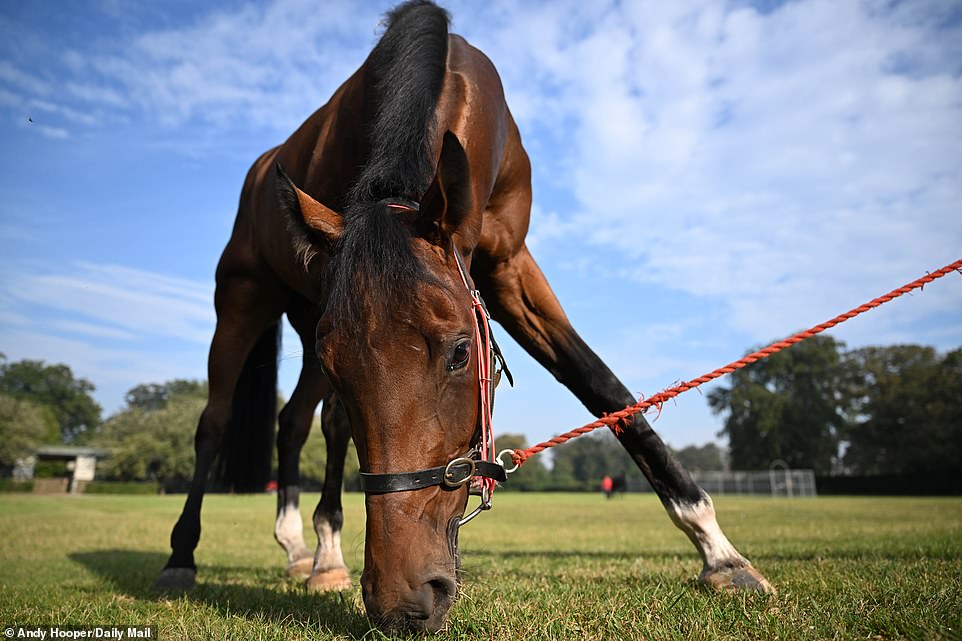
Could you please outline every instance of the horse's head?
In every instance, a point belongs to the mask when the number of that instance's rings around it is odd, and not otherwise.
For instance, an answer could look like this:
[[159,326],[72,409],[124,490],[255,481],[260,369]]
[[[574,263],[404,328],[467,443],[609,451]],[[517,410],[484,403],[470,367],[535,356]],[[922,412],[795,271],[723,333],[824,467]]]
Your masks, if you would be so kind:
[[457,528],[465,510],[474,463],[462,459],[471,457],[480,433],[481,391],[478,358],[485,345],[478,342],[476,313],[457,245],[464,228],[468,194],[467,160],[455,136],[445,135],[438,173],[419,205],[401,200],[371,203],[340,216],[281,178],[282,197],[297,222],[305,223],[313,242],[325,245],[332,256],[325,309],[317,328],[316,354],[349,417],[365,483],[367,520],[364,571],[361,580],[366,608],[374,621],[387,629],[439,629],[457,591]]

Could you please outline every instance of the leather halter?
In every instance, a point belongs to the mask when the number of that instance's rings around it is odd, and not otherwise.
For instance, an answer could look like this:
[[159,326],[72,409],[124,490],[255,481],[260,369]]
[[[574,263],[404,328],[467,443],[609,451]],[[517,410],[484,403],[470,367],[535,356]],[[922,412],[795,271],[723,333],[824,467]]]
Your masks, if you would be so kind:
[[[475,319],[476,359],[481,387],[479,421],[468,452],[449,461],[446,465],[409,472],[391,473],[360,473],[360,488],[366,493],[387,493],[416,490],[434,486],[441,486],[453,489],[468,484],[476,485],[482,498],[481,506],[458,524],[464,524],[483,510],[490,509],[495,482],[506,482],[505,468],[494,454],[494,441],[491,420],[495,388],[502,372],[513,382],[500,350],[491,333],[489,323],[490,315],[478,291],[472,287],[458,251],[452,241],[452,249],[462,281],[471,296]],[[402,211],[418,211],[418,206],[395,200],[384,200],[385,206]]]

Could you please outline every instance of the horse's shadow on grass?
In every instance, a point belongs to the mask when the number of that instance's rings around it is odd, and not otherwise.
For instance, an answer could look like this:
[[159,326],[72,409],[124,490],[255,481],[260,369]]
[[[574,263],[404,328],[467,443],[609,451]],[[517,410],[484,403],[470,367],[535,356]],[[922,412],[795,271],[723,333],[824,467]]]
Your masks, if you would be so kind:
[[199,580],[197,586],[186,592],[158,592],[153,586],[157,575],[167,559],[164,553],[117,549],[69,554],[69,558],[85,567],[105,580],[116,593],[147,601],[185,597],[191,601],[210,606],[226,617],[235,616],[242,612],[247,616],[260,617],[267,622],[279,625],[300,624],[316,632],[325,631],[355,639],[371,638],[372,626],[366,615],[356,607],[353,593],[309,593],[289,579],[282,579],[280,569],[259,571],[256,578],[262,581],[265,587],[257,587],[232,583],[232,577],[251,576],[251,567],[202,567],[198,569]]

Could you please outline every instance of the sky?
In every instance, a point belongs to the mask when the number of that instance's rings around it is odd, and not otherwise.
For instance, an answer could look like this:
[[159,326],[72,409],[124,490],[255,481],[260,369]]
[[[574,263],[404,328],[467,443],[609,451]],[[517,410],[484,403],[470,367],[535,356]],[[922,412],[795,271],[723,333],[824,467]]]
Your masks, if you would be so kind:
[[[534,200],[528,244],[580,334],[635,394],[648,396],[736,359],[749,350],[814,325],[962,257],[962,3],[957,1],[627,2],[457,0],[446,3],[458,32],[494,61],[532,163]],[[214,267],[231,229],[243,175],[259,153],[280,143],[360,65],[377,39],[379,19],[392,3],[300,0],[225,2],[0,2],[0,350],[10,362],[26,358],[66,364],[96,386],[95,396],[108,416],[122,407],[125,392],[137,384],[206,376],[206,355],[215,320],[212,303]],[[945,351],[962,346],[962,276],[952,274],[830,332],[849,347],[917,342]],[[500,433],[523,433],[534,443],[592,420],[585,408],[500,331],[498,336],[517,384],[499,389],[494,427]],[[722,380],[668,404],[653,426],[674,447],[721,440],[722,418],[710,413],[705,395]],[[287,330],[281,364],[281,392],[291,394],[300,364],[300,342]]]

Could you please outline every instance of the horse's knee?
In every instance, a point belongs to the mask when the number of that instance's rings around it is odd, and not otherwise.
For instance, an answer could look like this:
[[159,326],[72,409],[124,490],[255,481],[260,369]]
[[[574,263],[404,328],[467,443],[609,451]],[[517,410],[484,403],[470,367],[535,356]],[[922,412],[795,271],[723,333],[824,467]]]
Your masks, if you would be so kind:
[[314,411],[308,412],[299,411],[289,401],[278,415],[278,429],[277,440],[278,448],[290,449],[299,451],[306,441],[309,434]]
[[322,431],[328,444],[335,444],[346,443],[350,436],[350,425],[346,413],[340,403],[334,395],[324,400],[321,419],[321,425]]

